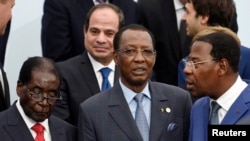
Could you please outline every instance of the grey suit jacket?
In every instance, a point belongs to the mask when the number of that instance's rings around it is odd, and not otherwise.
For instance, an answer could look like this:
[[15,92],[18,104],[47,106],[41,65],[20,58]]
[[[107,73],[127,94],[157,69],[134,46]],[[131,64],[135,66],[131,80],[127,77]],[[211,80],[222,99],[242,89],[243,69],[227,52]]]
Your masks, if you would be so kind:
[[[112,88],[88,99],[81,103],[80,107],[78,125],[78,137],[79,141],[143,141],[138,130],[134,119],[131,113],[119,83],[118,81]],[[149,87],[151,94],[151,113],[150,130],[149,141],[165,141],[169,140],[174,141],[186,141],[187,139],[189,124],[189,118],[191,106],[191,101],[190,94],[186,91],[180,88],[156,82],[149,81]]]
[[[19,140],[28,141],[34,141],[34,138],[33,138],[31,133],[27,127],[16,106],[16,104],[13,104],[10,108],[2,112],[0,112],[0,140],[3,141],[21,141]],[[52,115],[51,116],[48,120],[51,133],[52,141],[75,141],[76,139],[76,128],[68,123]]]
[[[54,108],[53,114],[69,122],[74,125],[76,125],[78,116],[78,111],[80,103],[82,102],[88,98],[100,92],[100,90],[96,76],[94,70],[86,52],[82,53],[84,54],[79,55],[68,60],[60,63],[57,63],[57,65],[61,74],[62,80],[61,87],[60,89],[63,100],[62,101],[58,101],[55,107]],[[114,82],[118,79],[119,75],[119,72],[116,68],[115,73]]]

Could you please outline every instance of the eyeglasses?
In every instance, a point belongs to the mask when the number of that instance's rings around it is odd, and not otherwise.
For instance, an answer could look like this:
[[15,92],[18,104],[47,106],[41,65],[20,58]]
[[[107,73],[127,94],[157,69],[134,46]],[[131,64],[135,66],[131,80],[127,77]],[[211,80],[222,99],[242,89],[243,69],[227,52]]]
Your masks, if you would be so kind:
[[41,89],[37,88],[35,88],[32,92],[27,86],[27,89],[29,93],[30,94],[32,99],[37,102],[40,102],[44,100],[45,99],[47,99],[48,104],[54,104],[57,100],[61,100],[62,99],[60,94],[59,91],[54,91],[48,92],[48,97],[43,96],[43,92],[44,93]]
[[192,69],[193,70],[197,67],[194,65],[206,63],[212,61],[214,61],[214,59],[204,60],[206,61],[195,62],[185,59],[181,60],[184,62],[186,68],[187,67],[188,67]]
[[118,49],[120,50],[116,50],[128,56],[132,56],[130,57],[136,56],[140,51],[141,53],[144,57],[151,57],[157,52],[155,50],[149,49]]

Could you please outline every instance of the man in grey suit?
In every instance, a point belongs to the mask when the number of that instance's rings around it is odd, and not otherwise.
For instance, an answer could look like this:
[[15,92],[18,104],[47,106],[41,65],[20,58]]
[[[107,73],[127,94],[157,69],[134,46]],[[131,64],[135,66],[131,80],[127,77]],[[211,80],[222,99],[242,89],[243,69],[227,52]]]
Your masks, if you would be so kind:
[[41,57],[32,57],[25,61],[21,68],[18,81],[17,82],[16,91],[19,97],[19,98],[11,107],[4,111],[0,113],[0,136],[2,141],[18,141],[22,140],[27,141],[36,141],[40,134],[36,131],[35,127],[40,127],[44,129],[39,132],[44,135],[39,136],[47,141],[76,141],[76,128],[68,123],[52,115],[51,114],[53,108],[56,101],[60,96],[59,90],[60,80],[60,76],[53,61],[49,59]]
[[[121,29],[117,32],[114,38],[114,60],[120,71],[120,77],[119,79],[112,88],[93,96],[81,103],[79,111],[78,126],[78,137],[79,141],[88,141],[92,140],[105,141],[164,141],[168,140],[175,141],[187,141],[188,137],[189,120],[191,105],[191,98],[189,92],[177,87],[157,82],[153,82],[149,80],[156,58],[156,52],[154,46],[154,39],[152,33],[147,29],[140,25],[132,24]],[[140,95],[143,97],[142,104],[138,104],[134,99]],[[144,128],[140,128],[142,123],[137,125],[137,121],[138,117],[143,122]],[[142,114],[138,114],[139,108]]]
[[102,68],[107,67],[112,70],[109,75],[109,80],[112,87],[113,83],[117,80],[119,75],[116,69],[115,64],[113,60],[113,39],[115,34],[124,23],[124,18],[123,13],[121,9],[114,5],[110,4],[100,4],[92,7],[87,16],[86,21],[84,25],[84,33],[85,37],[84,39],[85,47],[86,51],[82,54],[57,64],[61,73],[62,79],[62,84],[60,89],[63,99],[62,101],[58,101],[54,110],[53,114],[75,125],[77,124],[78,112],[79,106],[81,102],[94,95],[100,92],[101,88],[102,78],[101,74],[99,70]]

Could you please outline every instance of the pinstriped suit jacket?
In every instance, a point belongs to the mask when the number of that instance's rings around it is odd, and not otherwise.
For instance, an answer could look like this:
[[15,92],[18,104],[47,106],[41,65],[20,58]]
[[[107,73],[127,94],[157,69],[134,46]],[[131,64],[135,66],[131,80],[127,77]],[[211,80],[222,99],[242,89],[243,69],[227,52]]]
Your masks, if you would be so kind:
[[[142,141],[142,139],[136,125],[134,118],[133,118],[120,86],[118,81],[112,88],[94,96],[81,103],[80,107],[78,123],[78,131],[79,141],[138,141]],[[150,130],[149,141],[165,141],[169,140],[174,141],[186,141],[188,138],[189,118],[191,107],[191,101],[190,94],[186,91],[180,88],[160,83],[149,81],[149,87],[151,94],[151,113]],[[171,110],[167,112],[161,109],[166,109],[168,106]]]

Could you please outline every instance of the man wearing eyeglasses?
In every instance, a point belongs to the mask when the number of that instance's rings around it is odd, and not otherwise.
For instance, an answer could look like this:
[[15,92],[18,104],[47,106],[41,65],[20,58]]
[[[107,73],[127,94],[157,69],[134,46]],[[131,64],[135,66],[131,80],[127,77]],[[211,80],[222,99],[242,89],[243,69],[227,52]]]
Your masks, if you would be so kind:
[[[236,34],[238,30],[237,19],[237,17],[235,5],[233,0],[213,0],[215,1],[209,0],[187,0],[185,7],[185,12],[182,18],[186,21],[187,25],[187,35],[191,37],[195,36],[197,33],[211,26],[215,27],[217,26],[221,26],[229,28],[235,32]],[[240,48],[241,53],[241,57],[239,67],[239,72],[240,76],[244,79],[250,79],[250,61],[248,61],[248,57],[250,54],[250,49],[241,45]],[[184,65],[183,61],[180,61],[178,65],[178,86],[185,88],[186,88],[186,84],[185,80],[186,76],[183,72]]]
[[185,60],[185,67],[183,71],[186,75],[187,88],[194,97],[201,97],[193,105],[190,120],[190,130],[189,141],[207,141],[209,134],[208,125],[233,125],[242,119],[250,116],[250,108],[249,104],[250,100],[250,85],[241,79],[239,72],[240,48],[240,41],[236,34],[227,28],[217,27],[217,29],[210,27],[198,33],[194,38],[194,40],[191,46],[191,50],[187,60]]
[[119,69],[120,75],[119,81],[116,82],[113,87],[109,89],[91,97],[83,102],[80,106],[78,122],[78,131],[79,141],[88,141],[92,140],[105,141],[165,141],[169,140],[174,141],[187,141],[188,135],[190,108],[192,104],[190,94],[186,91],[180,88],[157,82],[153,82],[149,80],[156,60],[155,43],[152,33],[144,27],[140,25],[132,24],[120,29],[116,34],[114,38],[114,60]]
[[45,141],[76,141],[76,128],[68,123],[52,115],[51,114],[53,108],[56,101],[60,99],[59,87],[60,83],[60,77],[55,65],[53,61],[49,59],[41,57],[31,57],[25,61],[21,68],[18,79],[16,89],[19,98],[11,107],[4,111],[0,113],[0,134],[1,140],[6,141],[18,141],[22,140],[29,141],[33,140],[38,141],[42,141],[37,139],[39,138]]

